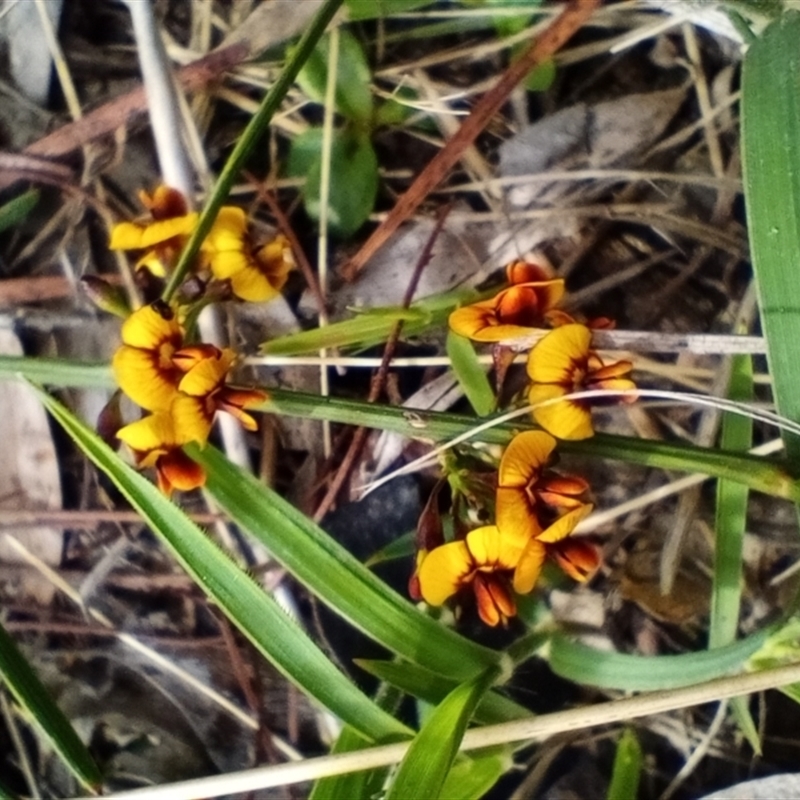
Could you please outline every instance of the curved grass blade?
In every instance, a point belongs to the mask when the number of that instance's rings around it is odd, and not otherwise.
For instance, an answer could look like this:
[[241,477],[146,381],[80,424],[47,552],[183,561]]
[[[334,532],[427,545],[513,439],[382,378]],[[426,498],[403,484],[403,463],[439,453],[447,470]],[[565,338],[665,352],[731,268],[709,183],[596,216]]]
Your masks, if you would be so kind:
[[4,628],[0,624],[0,676],[20,706],[25,709],[81,784],[94,793],[98,792],[102,783],[102,775],[85,746],[66,717],[61,711]]
[[193,522],[152,484],[129,466],[91,430],[55,399],[38,389],[43,404],[94,464],[109,477],[196,582],[268,660],[289,679],[321,704],[364,735],[375,741],[407,735],[408,729],[376,705],[336,668],[287,614]]
[[[368,659],[353,659],[355,663],[367,672],[404,692],[434,705],[442,702],[445,697],[457,687],[458,682],[436,674],[417,665],[406,662]],[[475,712],[475,719],[482,724],[494,724],[529,717],[531,712],[525,707],[494,691],[489,691],[484,695]]]
[[202,448],[191,446],[186,451],[207,469],[206,489],[233,520],[265,545],[272,555],[316,596],[357,627],[392,651],[435,672],[461,679],[471,678],[499,660],[500,653],[476,644],[436,623],[391,589],[312,521],[252,475],[231,462],[212,446]]
[[455,689],[436,707],[415,738],[402,761],[386,795],[386,800],[405,800],[409,798],[429,798],[433,800],[442,796],[442,790],[471,717],[481,698],[488,690],[499,673],[496,668],[492,668]]
[[664,690],[684,687],[723,676],[739,667],[760,648],[777,627],[772,626],[730,645],[706,651],[676,655],[644,656],[602,651],[557,635],[552,639],[549,663],[555,673],[574,682],[603,688],[630,691]]
[[[743,63],[741,112],[742,120],[742,153],[745,195],[752,262],[758,289],[761,318],[766,341],[775,402],[779,413],[795,421],[800,421],[800,371],[797,358],[797,343],[800,339],[800,283],[797,279],[797,265],[800,261],[800,77],[800,12],[789,11],[767,27],[762,35],[749,48]],[[800,437],[784,434],[787,453],[793,464],[800,464]]]
[[483,751],[474,751],[468,755],[461,754],[451,768],[440,793],[440,797],[450,800],[479,800],[496,784],[499,779],[513,767],[513,750],[511,746],[488,748]]

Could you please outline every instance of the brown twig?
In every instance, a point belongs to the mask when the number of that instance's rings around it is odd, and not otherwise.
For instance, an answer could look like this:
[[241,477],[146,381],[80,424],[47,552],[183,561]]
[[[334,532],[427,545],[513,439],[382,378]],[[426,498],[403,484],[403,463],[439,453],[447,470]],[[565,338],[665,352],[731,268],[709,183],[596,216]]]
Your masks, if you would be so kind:
[[[349,475],[365,443],[368,429],[360,426],[354,433],[349,447],[323,499],[315,511],[314,520],[319,522],[332,506],[344,482]],[[402,302],[402,308],[409,308],[415,294],[424,268],[431,259],[433,247],[450,210],[450,206],[444,206],[440,210],[434,227],[415,266]],[[385,346],[380,366],[371,381],[367,402],[372,403],[376,402],[382,393],[403,325],[403,320],[398,320],[394,325]]]
[[342,276],[347,280],[352,280],[405,220],[410,217],[428,195],[441,181],[500,109],[516,86],[539,64],[559,50],[581,27],[599,4],[601,0],[571,0],[564,10],[519,59],[515,60],[492,89],[482,96],[457,132],[433,158],[395,205],[386,218],[342,270]]

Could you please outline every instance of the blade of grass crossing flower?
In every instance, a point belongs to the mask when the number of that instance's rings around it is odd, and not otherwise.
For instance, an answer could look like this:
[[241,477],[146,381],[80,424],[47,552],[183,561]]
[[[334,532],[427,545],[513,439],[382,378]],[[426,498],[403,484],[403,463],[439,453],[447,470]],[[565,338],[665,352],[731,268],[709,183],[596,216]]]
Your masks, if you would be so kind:
[[469,721],[480,700],[489,689],[500,672],[495,668],[491,668],[455,689],[436,707],[415,738],[402,761],[386,794],[386,800],[405,800],[409,798],[429,798],[433,800],[442,796],[442,790]]
[[[458,685],[457,681],[438,675],[417,665],[404,661],[397,661],[362,659],[354,659],[355,663],[367,672],[408,694],[435,705],[441,702]],[[495,691],[489,691],[482,698],[475,712],[475,719],[482,724],[496,724],[530,716],[529,710]]]
[[[735,642],[739,619],[743,577],[742,555],[749,491],[746,486],[729,480],[719,480],[717,488],[715,553],[709,633],[709,649]],[[723,414],[720,446],[725,449],[746,451],[752,444],[752,420],[737,415]],[[741,355],[733,357],[728,395],[732,400],[753,401],[753,373],[751,357]],[[750,713],[747,698],[733,698],[730,702],[732,712],[741,730],[756,753],[760,753],[760,744],[757,729]]]
[[460,679],[471,678],[499,660],[498,652],[477,645],[436,623],[391,589],[312,521],[252,475],[231,462],[212,446],[201,449],[193,445],[186,451],[207,469],[206,489],[233,520],[265,545],[272,555],[316,596],[357,627],[397,654],[437,672]]
[[660,656],[644,656],[602,651],[561,636],[554,637],[551,644],[549,664],[555,673],[574,682],[603,688],[630,691],[666,690],[684,687],[723,676],[741,667],[747,659],[761,647],[771,633],[775,633],[776,625],[757,632],[733,644],[701,652]]
[[[800,261],[800,58],[800,12],[789,11],[767,27],[763,33],[749,48],[743,63],[741,113],[744,184],[751,257],[758,289],[761,319],[766,340],[775,401],[779,413],[795,421],[800,420],[800,370],[797,357],[797,343],[800,339],[800,283],[797,279],[797,266]],[[784,434],[787,455],[800,469],[800,437]]]
[[478,360],[476,352],[470,340],[451,331],[447,334],[446,345],[447,354],[450,358],[453,371],[463,391],[476,413],[480,416],[486,416],[494,410],[496,403],[496,399],[485,370]]
[[185,246],[163,295],[165,301],[169,300],[181,284],[213,223],[247,157],[258,142],[286,94],[303,66],[310,56],[320,38],[344,0],[324,0],[323,5],[313,19],[256,112],[242,134],[227,161],[202,211],[197,225]]
[[[321,779],[316,781],[308,800],[368,800],[379,796],[388,774],[388,767],[383,767],[342,774]],[[345,726],[339,735],[331,751],[331,755],[348,752],[353,752],[370,747],[370,742],[349,726]]]
[[[764,493],[800,502],[800,483],[778,462],[764,457],[709,449],[686,444],[666,443],[621,436],[598,434],[586,441],[561,441],[559,447],[561,452],[622,461],[660,468],[702,473],[715,477],[730,478]],[[314,394],[270,389],[270,398],[259,408],[267,412],[376,428],[392,431],[412,438],[436,441],[445,441],[473,430],[476,425],[475,418],[464,415],[409,409],[351,400],[324,398]],[[506,444],[520,430],[535,429],[534,425],[522,418],[481,431],[474,439],[487,443]]]
[[607,794],[607,800],[631,800],[637,797],[643,762],[643,755],[641,746],[632,728],[625,728],[617,744],[611,780]]
[[50,412],[95,465],[109,477],[196,582],[268,660],[299,687],[330,711],[374,741],[405,735],[409,730],[364,695],[349,679],[344,676],[269,595],[176,506],[145,478],[126,464],[91,430],[55,399],[39,390],[42,401]]
[[0,625],[0,676],[19,705],[25,709],[81,784],[93,792],[99,791],[102,782],[101,774],[85,746],[66,717],[56,704],[6,630]]

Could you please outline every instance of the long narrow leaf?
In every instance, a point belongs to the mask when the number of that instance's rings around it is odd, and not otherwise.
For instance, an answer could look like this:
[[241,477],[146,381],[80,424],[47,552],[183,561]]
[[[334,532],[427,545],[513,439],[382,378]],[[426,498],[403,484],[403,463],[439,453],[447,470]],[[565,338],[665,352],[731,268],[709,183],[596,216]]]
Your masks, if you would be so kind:
[[641,747],[634,731],[630,728],[626,728],[618,741],[610,784],[607,794],[607,800],[632,800],[637,797],[643,762],[643,756]]
[[493,668],[454,689],[436,708],[415,738],[402,761],[386,796],[386,800],[406,800],[410,798],[424,798],[432,800],[439,798],[446,779],[457,753],[461,740],[475,708],[498,674],[498,670]]
[[711,650],[677,655],[644,656],[602,651],[558,635],[552,640],[549,665],[556,674],[575,682],[604,688],[633,691],[673,689],[720,677],[741,666],[776,630],[773,626],[753,634],[733,644]]
[[496,400],[485,370],[478,360],[475,349],[470,340],[451,331],[448,335],[446,341],[446,349],[451,362],[453,371],[466,396],[476,413],[480,416],[485,416],[493,411],[496,404]]
[[323,601],[357,627],[394,652],[435,672],[463,679],[472,677],[498,661],[499,653],[477,645],[438,624],[392,590],[312,521],[256,478],[228,460],[215,448],[209,446],[203,449],[192,447],[187,452],[206,468],[208,475],[206,488],[231,518],[265,545],[273,556]]
[[[800,90],[800,12],[789,11],[767,27],[762,36],[750,46],[743,63],[741,113],[742,117],[742,149],[745,195],[752,262],[758,289],[761,318],[766,341],[776,407],[780,413],[795,421],[800,421],[800,371],[798,367],[797,344],[800,339],[800,283],[797,276],[797,266],[800,261]],[[784,434],[787,452],[793,462],[800,463],[800,438]]]
[[0,676],[18,703],[27,711],[68,767],[83,785],[92,792],[99,791],[102,781],[101,774],[85,746],[65,716],[61,711],[4,628],[0,625]]
[[407,734],[406,727],[377,706],[334,666],[288,615],[196,525],[152,484],[125,463],[92,431],[56,400],[40,390],[42,402],[93,463],[109,477],[197,583],[217,604],[263,655],[271,661],[283,674],[325,707],[373,741]]

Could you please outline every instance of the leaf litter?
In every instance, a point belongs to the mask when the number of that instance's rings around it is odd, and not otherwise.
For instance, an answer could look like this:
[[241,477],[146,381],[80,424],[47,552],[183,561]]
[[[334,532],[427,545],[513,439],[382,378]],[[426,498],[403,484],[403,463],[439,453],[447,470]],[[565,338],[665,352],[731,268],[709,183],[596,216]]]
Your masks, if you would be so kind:
[[[352,283],[335,279],[325,299],[335,320],[360,309],[399,304],[439,203],[453,201],[453,208],[416,297],[491,280],[504,263],[539,250],[565,276],[587,314],[604,308],[624,328],[678,332],[729,331],[749,281],[739,203],[734,71],[738,63],[737,37],[724,15],[687,3],[604,6],[581,37],[556,57],[556,82],[546,94],[517,93],[477,140],[471,161],[461,162]],[[34,570],[21,568],[0,545],[0,586],[6,623],[25,641],[26,651],[123,787],[200,775],[320,752],[329,737],[327,723],[247,649],[183,581],[146,531],[136,524],[69,522],[71,512],[111,509],[118,498],[58,441],[16,384],[3,383],[6,455],[1,473],[3,510],[64,509],[64,528],[35,524],[10,533],[74,586],[111,560],[92,598],[120,632],[132,634],[253,715],[259,729],[233,719],[178,678],[127,655]],[[60,37],[86,116],[70,124],[58,99],[45,113],[12,86],[14,66],[6,67],[1,133],[4,153],[53,156],[78,177],[18,161],[2,182],[32,180],[51,186],[27,222],[2,238],[0,291],[10,281],[58,280],[57,291],[4,305],[3,324],[18,330],[28,354],[55,352],[92,360],[112,353],[102,319],[81,298],[74,278],[91,271],[130,281],[105,250],[107,220],[130,217],[132,191],[158,182],[135,61],[128,18],[120,8],[100,11],[79,0],[66,6]],[[675,498],[660,499],[592,532],[604,548],[605,567],[589,588],[552,594],[554,618],[621,652],[672,653],[698,646],[712,554],[713,496],[701,489],[676,558],[672,593],[660,593],[660,554],[678,509]],[[173,59],[201,114],[204,156],[213,169],[238,135],[254,100],[279,69],[281,44],[306,23],[313,3],[281,5],[215,4],[163,4],[163,23]],[[478,86],[491,86],[503,64],[492,28],[431,31],[438,5],[391,22],[365,23],[355,29],[368,47],[375,89],[408,89],[440,109],[465,112]],[[747,527],[745,629],[758,627],[788,603],[797,580],[770,585],[774,577],[797,560],[796,532],[789,505],[753,497]],[[317,424],[281,418],[272,437],[261,443],[267,473],[309,513],[327,466]],[[443,142],[445,124],[414,126],[410,117],[375,137],[381,178],[373,221],[379,221]],[[318,109],[295,88],[265,149],[266,187],[282,206],[313,264],[317,244],[313,226],[297,206],[297,189],[276,175],[292,134],[318,121]],[[636,727],[652,762],[645,780],[647,796],[658,797],[712,722],[702,708]],[[781,768],[795,757],[771,748],[768,716],[763,760],[751,763],[731,721],[720,726],[713,749],[673,791],[686,798],[733,781],[747,765],[762,773]],[[255,351],[267,327],[280,332],[306,327],[316,308],[296,275],[285,302],[248,313],[230,305],[225,326],[239,343]],[[582,459],[578,465],[592,480],[600,508],[613,508],[670,481],[662,472]],[[697,412],[651,405],[630,415],[608,415],[607,430],[697,441],[702,421]],[[460,408],[445,369],[432,367],[398,370],[387,384],[389,396],[414,408]],[[577,758],[600,767],[598,781],[607,779],[613,751],[609,740],[586,735],[570,742],[540,778],[543,798],[570,788],[569,765]],[[356,487],[393,462],[411,458],[422,445],[375,434],[351,478]],[[660,358],[663,373],[651,375],[652,388],[671,388],[671,373],[710,387],[721,365],[718,356]],[[541,686],[522,675],[514,683],[520,699],[541,713],[547,688],[575,704],[588,694],[541,672]],[[294,365],[258,373],[277,385],[317,391],[319,374]],[[40,753],[36,778],[56,794],[71,794],[67,779]],[[233,534],[230,544],[255,572],[279,583],[281,576]],[[363,371],[352,368],[333,378],[333,392],[365,397]],[[434,335],[402,343],[399,355],[440,354],[444,339]],[[327,639],[333,630],[300,592],[299,613]],[[333,263],[346,263],[369,227],[332,247]],[[365,513],[344,492],[335,524],[347,537],[347,516]],[[1,757],[14,781],[20,780],[19,756],[3,735]],[[268,219],[250,184],[240,185],[234,197]],[[205,73],[194,63],[212,44],[219,46]],[[680,726],[686,747],[662,733],[666,724]],[[342,666],[364,653],[336,649]],[[96,152],[79,167],[76,155],[91,144]],[[267,61],[240,66],[249,57],[267,51]],[[189,511],[205,512],[201,498],[190,498]],[[482,43],[490,45],[479,57],[464,57]],[[418,493],[407,492],[411,515]],[[91,27],[101,14],[106,27]]]

